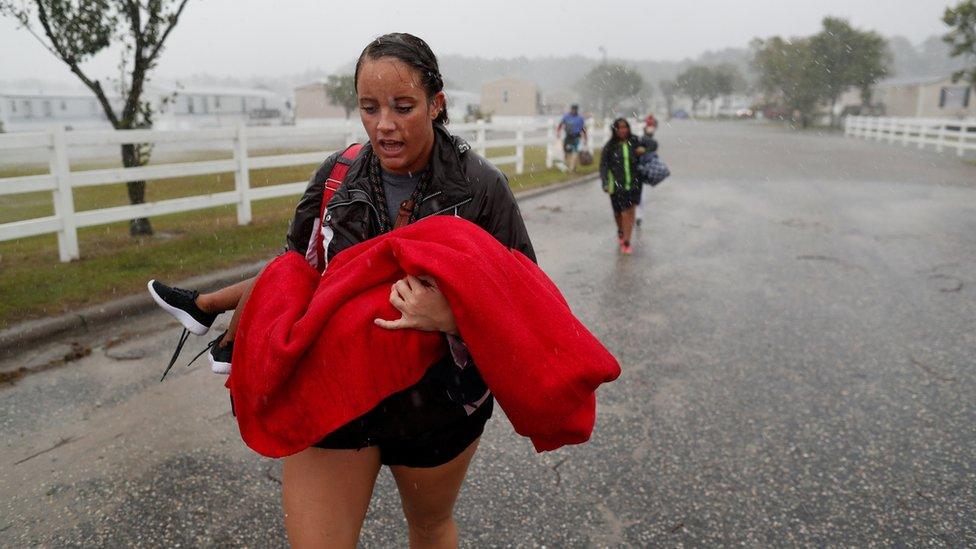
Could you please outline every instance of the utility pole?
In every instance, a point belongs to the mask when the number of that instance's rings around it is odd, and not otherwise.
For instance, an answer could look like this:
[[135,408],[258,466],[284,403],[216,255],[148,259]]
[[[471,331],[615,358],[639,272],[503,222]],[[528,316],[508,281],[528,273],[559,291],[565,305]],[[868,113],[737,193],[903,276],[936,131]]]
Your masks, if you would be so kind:
[[[597,49],[601,52],[602,58],[602,66],[606,67],[607,63],[607,53],[606,49],[603,45],[599,45]],[[604,98],[601,94],[598,101],[598,111],[601,117],[605,117]]]

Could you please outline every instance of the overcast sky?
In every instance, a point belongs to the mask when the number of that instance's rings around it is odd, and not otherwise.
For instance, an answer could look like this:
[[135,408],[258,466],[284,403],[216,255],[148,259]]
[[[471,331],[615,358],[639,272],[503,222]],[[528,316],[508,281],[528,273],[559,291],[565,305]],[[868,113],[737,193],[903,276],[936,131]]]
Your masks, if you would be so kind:
[[[753,37],[804,35],[816,32],[824,15],[846,16],[857,27],[876,30],[886,35],[904,35],[915,43],[944,30],[940,15],[951,2],[936,0],[652,0],[608,3],[541,0],[483,0],[479,2],[458,2],[453,0],[399,1],[378,0],[338,2],[315,0],[190,0],[178,27],[170,37],[156,76],[174,78],[204,72],[219,76],[274,76],[319,68],[330,71],[355,58],[369,39],[386,32],[407,31],[425,38],[437,54],[460,54],[496,57],[577,54],[598,57],[600,45],[614,58],[677,60],[709,50],[745,46]],[[28,34],[8,19],[0,19],[0,80],[32,78],[73,82],[73,76]],[[107,76],[118,62],[117,53],[105,54],[88,63],[88,71]]]

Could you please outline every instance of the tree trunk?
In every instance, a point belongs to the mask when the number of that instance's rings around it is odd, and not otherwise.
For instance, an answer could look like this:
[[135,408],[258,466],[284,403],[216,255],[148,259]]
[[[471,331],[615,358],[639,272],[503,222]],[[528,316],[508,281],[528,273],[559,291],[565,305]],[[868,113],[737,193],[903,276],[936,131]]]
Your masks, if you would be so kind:
[[[123,144],[121,148],[122,159],[124,167],[139,167],[143,164],[140,152],[137,145],[133,144]],[[126,183],[130,204],[134,205],[145,203],[145,195],[146,183],[143,179],[142,181],[131,181]],[[130,235],[134,236],[149,235],[153,234],[152,226],[147,218],[137,218],[130,221]]]

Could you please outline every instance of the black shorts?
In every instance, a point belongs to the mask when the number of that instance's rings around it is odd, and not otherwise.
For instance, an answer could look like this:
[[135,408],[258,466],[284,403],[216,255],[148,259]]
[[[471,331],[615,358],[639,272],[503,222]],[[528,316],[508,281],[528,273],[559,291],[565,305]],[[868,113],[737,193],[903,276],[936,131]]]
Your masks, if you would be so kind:
[[483,433],[484,427],[493,412],[493,397],[489,397],[469,416],[464,407],[451,399],[446,390],[430,375],[426,375],[420,382],[385,399],[369,412],[334,431],[312,446],[327,449],[360,449],[372,446],[379,447],[381,464],[415,467],[436,467],[449,462],[459,455]]
[[629,191],[621,187],[617,188],[614,193],[610,195],[611,205],[615,213],[621,213],[633,206],[640,204],[642,192],[642,187],[639,183],[635,182]]

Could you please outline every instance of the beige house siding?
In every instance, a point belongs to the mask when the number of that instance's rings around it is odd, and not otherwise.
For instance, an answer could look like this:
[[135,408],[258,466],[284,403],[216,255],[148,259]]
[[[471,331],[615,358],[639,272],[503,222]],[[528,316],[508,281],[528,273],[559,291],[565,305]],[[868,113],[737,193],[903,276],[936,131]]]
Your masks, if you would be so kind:
[[295,89],[295,117],[296,121],[312,119],[346,119],[346,114],[342,107],[330,103],[324,83],[313,83]]
[[515,78],[504,78],[486,83],[482,86],[481,107],[482,112],[498,116],[534,116],[538,114],[538,88],[534,82]]
[[895,86],[879,89],[875,95],[876,101],[885,105],[885,115],[897,117],[912,117],[917,116],[919,101],[919,94],[920,86],[912,85],[914,86]]
[[967,106],[939,106],[943,88],[947,90],[948,95],[965,93],[966,83],[962,81],[953,84],[949,78],[935,85],[921,87],[920,92],[922,96],[919,102],[919,109],[918,116],[923,117],[976,117],[976,90],[969,89]]
[[[970,87],[968,101],[964,101],[967,84],[963,82],[953,83],[950,78],[937,78],[913,82],[882,82],[876,86],[872,102],[884,105],[886,116],[903,117],[938,118],[943,117],[955,118],[964,117],[976,117],[976,91]],[[943,101],[943,90],[945,90],[945,101]]]

